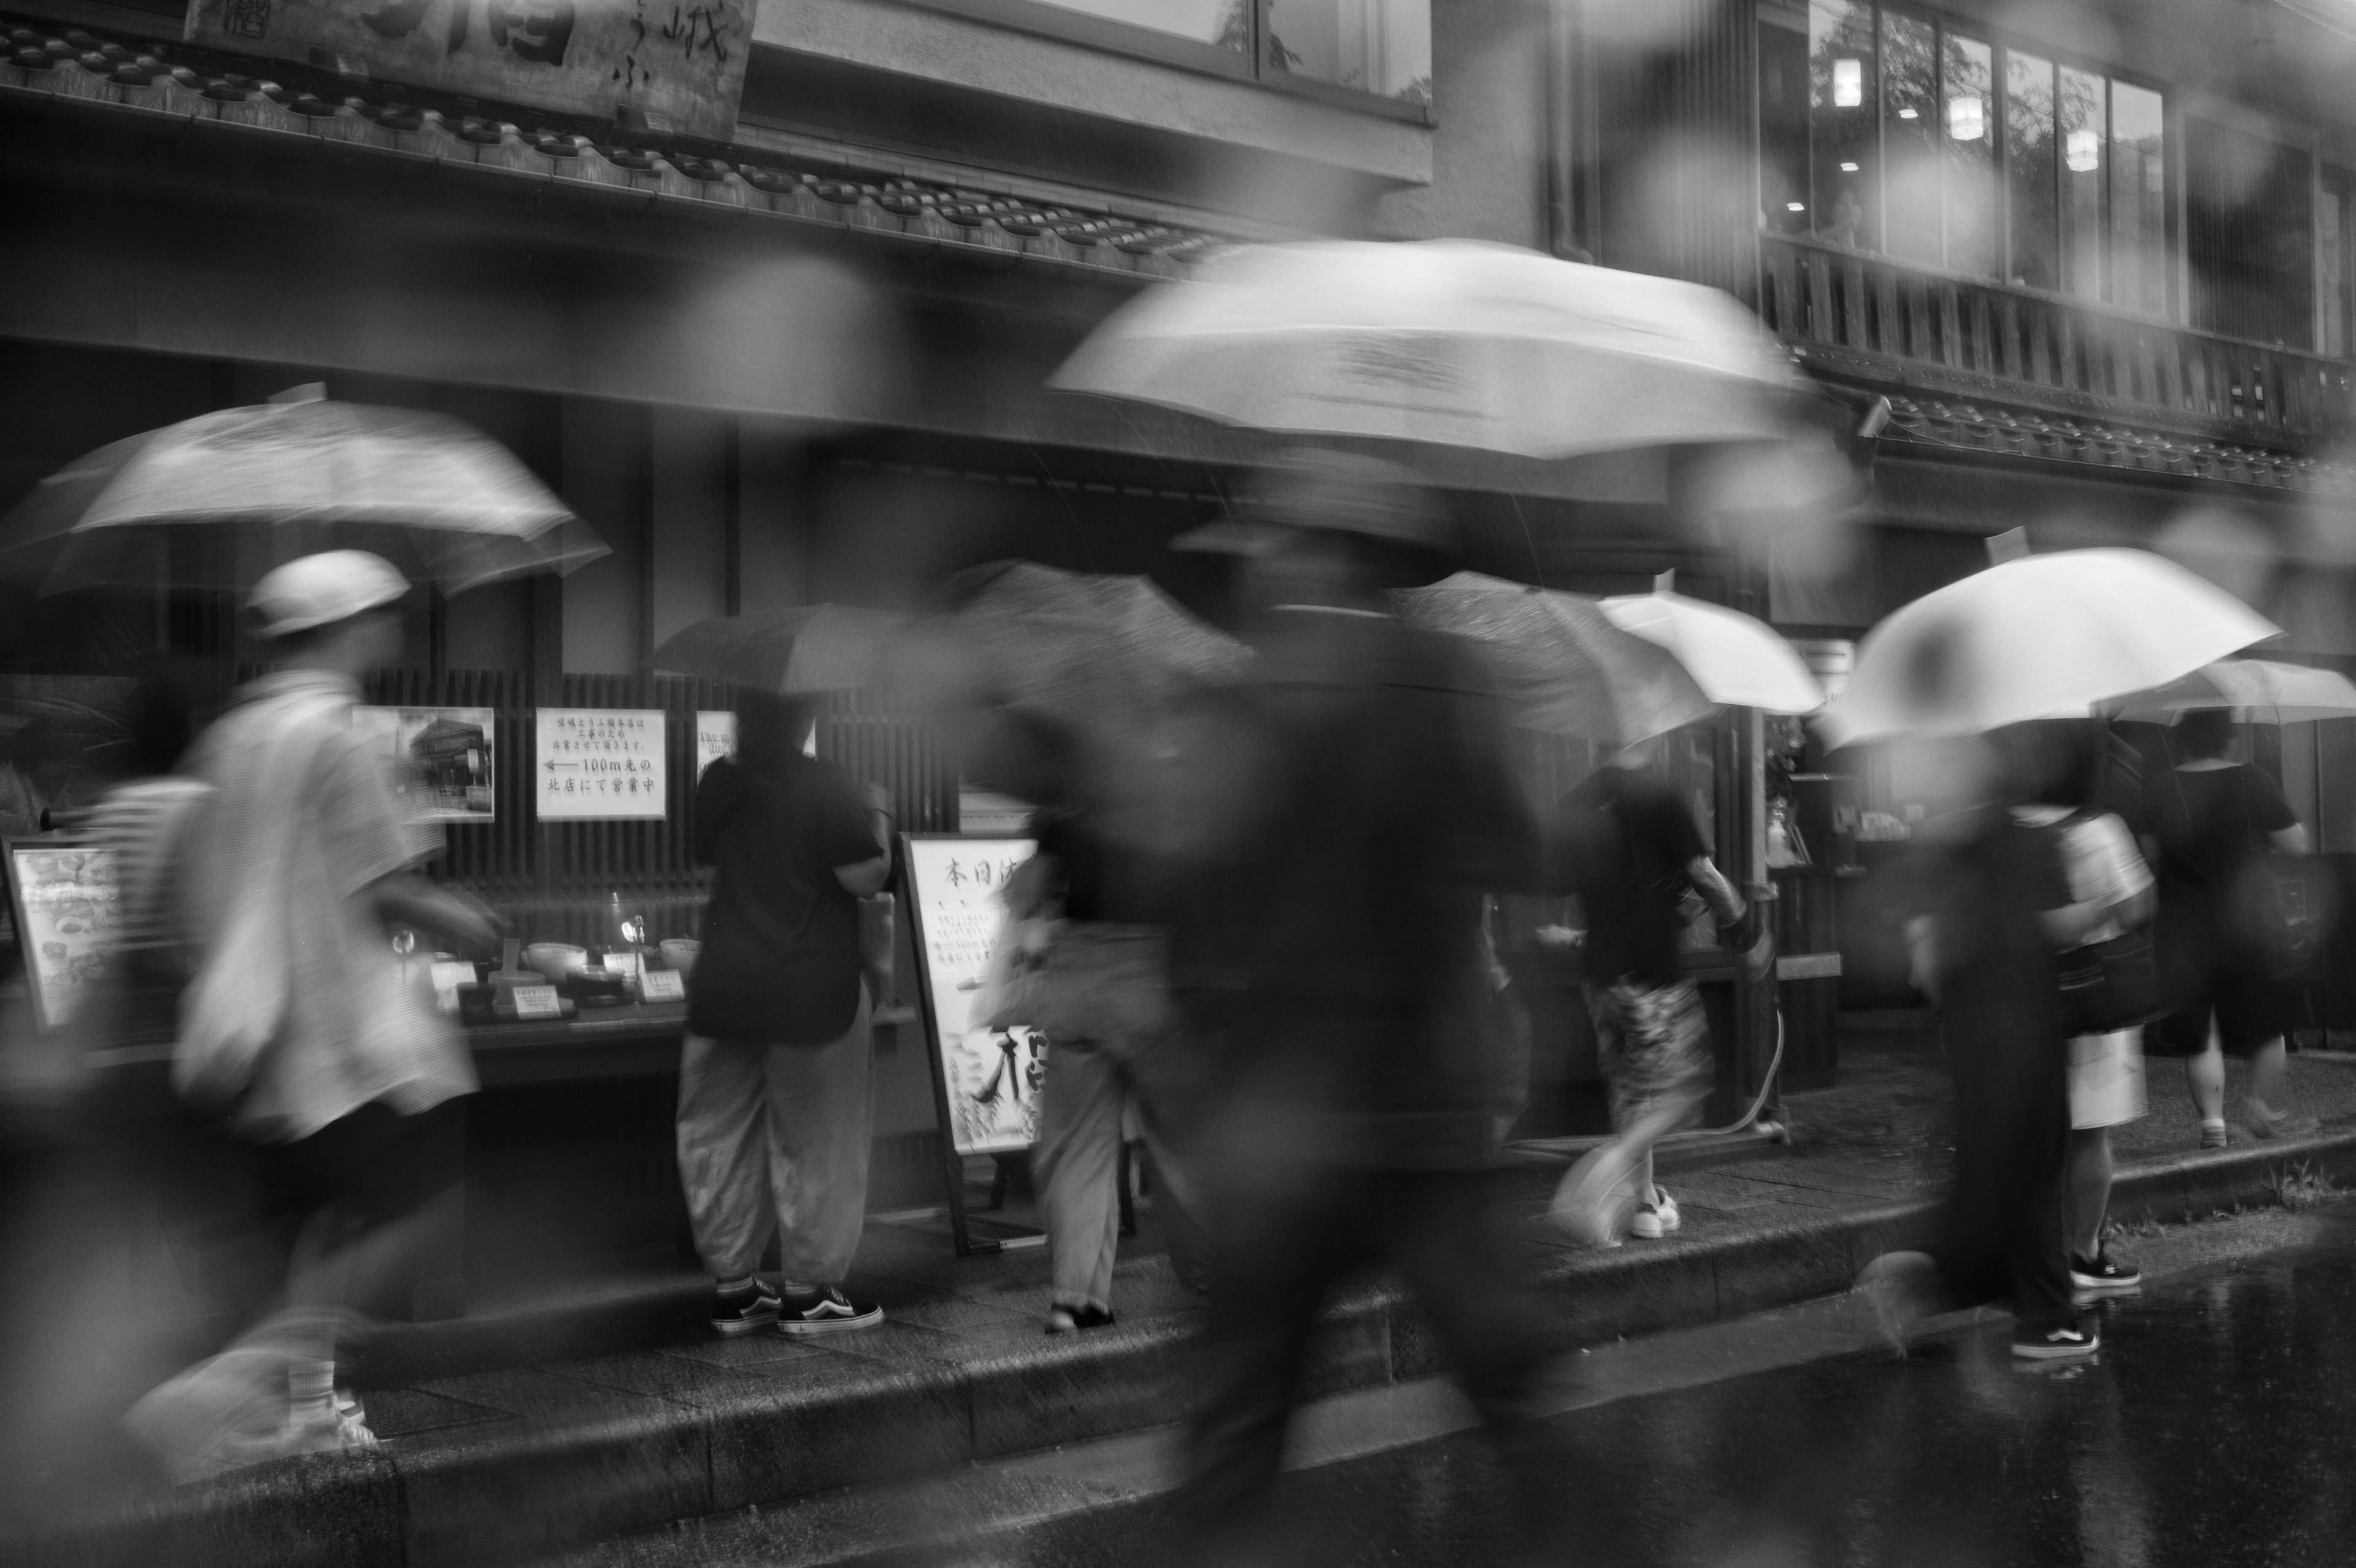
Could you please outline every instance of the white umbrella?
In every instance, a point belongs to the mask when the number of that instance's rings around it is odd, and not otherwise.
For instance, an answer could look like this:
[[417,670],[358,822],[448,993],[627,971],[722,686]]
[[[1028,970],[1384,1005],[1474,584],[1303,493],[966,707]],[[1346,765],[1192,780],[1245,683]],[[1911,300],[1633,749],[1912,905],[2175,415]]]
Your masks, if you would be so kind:
[[1792,715],[1814,711],[1825,702],[1822,688],[1791,645],[1764,623],[1744,613],[1663,590],[1645,594],[1608,597],[1601,601],[1603,612],[1619,627],[1670,651],[1713,702]]
[[1519,248],[1459,240],[1414,242],[1323,241],[1237,248],[1205,263],[1195,280],[1160,285],[1111,316],[1054,376],[1054,387],[1151,402],[1269,431],[1440,443],[1548,458],[1643,445],[1780,440],[1789,432],[1790,395],[1807,389],[1788,351],[1731,296],[1693,283],[1563,261]]
[[2336,671],[2262,659],[2231,659],[2216,662],[2152,690],[2133,693],[2104,707],[2121,719],[2163,722],[2186,710],[2224,708],[2248,709],[2254,721],[2285,723],[2356,717],[2356,685]]
[[2159,685],[2279,633],[2278,628],[2225,592],[2158,556],[2134,549],[2100,549],[2026,557],[1992,566],[1901,607],[1864,637],[1847,687],[1826,709],[1822,726],[1833,745],[1902,736],[1950,736],[1978,733],[2017,722],[2086,710],[2091,704]]

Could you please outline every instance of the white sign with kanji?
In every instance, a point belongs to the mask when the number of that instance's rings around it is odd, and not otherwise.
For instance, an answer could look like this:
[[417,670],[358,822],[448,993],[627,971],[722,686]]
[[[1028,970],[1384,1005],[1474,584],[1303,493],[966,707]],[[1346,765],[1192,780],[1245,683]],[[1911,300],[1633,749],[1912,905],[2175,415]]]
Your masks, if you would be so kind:
[[540,709],[537,716],[532,781],[540,820],[659,819],[667,815],[667,753],[665,715],[662,710]]

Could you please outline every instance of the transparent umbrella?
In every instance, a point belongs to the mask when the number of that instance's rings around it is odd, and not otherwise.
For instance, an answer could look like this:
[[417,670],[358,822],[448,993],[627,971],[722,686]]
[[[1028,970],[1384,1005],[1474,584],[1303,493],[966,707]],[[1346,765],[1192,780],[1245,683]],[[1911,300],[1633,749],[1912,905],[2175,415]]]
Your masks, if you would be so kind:
[[649,668],[743,685],[775,693],[809,693],[861,688],[881,678],[884,657],[905,617],[883,612],[827,603],[708,619],[691,624],[666,639],[647,660]]
[[220,411],[101,447],[44,480],[0,522],[0,570],[52,592],[99,586],[243,587],[283,560],[325,549],[356,547],[382,556],[413,580],[430,580],[449,592],[537,571],[565,571],[607,552],[605,545],[506,448],[461,421],[434,412],[311,399]]
[[2244,658],[2221,660],[2154,689],[2131,694],[2102,706],[2104,711],[2121,719],[2164,722],[2189,709],[2229,708],[2244,710],[2253,722],[2279,724],[2356,717],[2356,685],[2336,671],[2267,660]]
[[1619,627],[1668,650],[1713,701],[1785,714],[1811,713],[1825,702],[1823,689],[1789,643],[1757,618],[1662,589],[1648,594],[1608,597],[1600,602],[1603,613]]

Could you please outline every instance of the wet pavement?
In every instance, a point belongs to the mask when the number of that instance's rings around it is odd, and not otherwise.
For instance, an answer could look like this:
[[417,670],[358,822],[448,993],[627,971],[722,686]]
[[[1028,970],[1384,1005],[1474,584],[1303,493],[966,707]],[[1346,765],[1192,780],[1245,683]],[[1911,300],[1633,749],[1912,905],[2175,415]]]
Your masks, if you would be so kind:
[[[2356,1296],[2356,1221],[2341,1219],[2324,1245],[2201,1269],[2104,1310],[2104,1347],[2092,1361],[2028,1371],[2012,1362],[2003,1319],[1976,1321],[1900,1359],[1871,1349],[1594,1404],[1549,1423],[1546,1508],[1557,1538],[1530,1562],[1706,1568],[1953,1568],[2000,1564],[2099,1568],[2339,1568],[2356,1559],[2356,1345],[2345,1305]],[[1357,1565],[1516,1562],[1514,1491],[1490,1445],[1476,1431],[1291,1473],[1282,1489],[1294,1530],[1272,1561]],[[1140,1512],[1177,1523],[1168,1498],[1120,1513],[1071,1519],[971,1554],[956,1550],[927,1561],[1067,1565],[1171,1562]],[[1770,1317],[1753,1333],[1788,1331]]]

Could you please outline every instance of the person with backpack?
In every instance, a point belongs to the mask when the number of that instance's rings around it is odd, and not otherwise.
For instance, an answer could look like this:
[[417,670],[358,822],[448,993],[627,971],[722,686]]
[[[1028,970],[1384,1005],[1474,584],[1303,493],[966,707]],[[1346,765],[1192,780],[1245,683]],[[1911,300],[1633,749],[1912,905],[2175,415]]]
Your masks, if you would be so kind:
[[239,690],[232,708],[198,740],[184,771],[209,788],[176,839],[173,897],[195,972],[180,999],[171,1080],[181,1099],[219,1117],[245,1156],[270,1230],[294,1237],[282,1304],[215,1356],[154,1390],[127,1413],[124,1423],[177,1479],[192,1480],[262,1458],[375,1446],[358,1403],[338,1385],[337,1370],[372,1321],[407,1309],[423,1211],[460,1179],[454,1113],[477,1083],[464,1040],[406,974],[391,940],[396,926],[434,933],[459,949],[487,950],[498,938],[496,916],[415,874],[440,844],[437,829],[405,818],[382,756],[351,723],[362,677],[399,658],[407,580],[378,556],[340,549],[302,558],[265,574],[247,601],[253,632],[274,670]]
[[[711,1325],[727,1337],[772,1328],[798,1337],[862,1328],[883,1320],[880,1306],[851,1300],[841,1288],[863,1231],[873,1111],[870,1021],[859,901],[881,890],[891,869],[889,816],[840,767],[808,752],[816,716],[805,703],[746,688],[736,699],[738,752],[707,767],[693,801],[696,857],[717,870],[691,990],[677,1119],[677,1155],[698,1250],[716,1283]],[[782,1283],[773,1289],[758,1274],[771,1237],[777,1241]]]
[[2310,1129],[2313,1122],[2294,1117],[2282,1104],[2286,1070],[2285,1036],[2299,1002],[2290,978],[2299,964],[2295,930],[2282,903],[2270,854],[2303,855],[2306,831],[2273,779],[2257,768],[2232,761],[2234,714],[2224,708],[2185,712],[2171,731],[2178,762],[2145,787],[2145,807],[2157,848],[2159,971],[2175,983],[2177,1008],[2151,1033],[2150,1054],[2182,1057],[2201,1124],[2201,1147],[2227,1145],[2224,1056],[2244,1057],[2251,1063],[2241,1125],[2254,1139],[2274,1139]]

